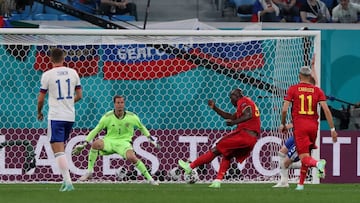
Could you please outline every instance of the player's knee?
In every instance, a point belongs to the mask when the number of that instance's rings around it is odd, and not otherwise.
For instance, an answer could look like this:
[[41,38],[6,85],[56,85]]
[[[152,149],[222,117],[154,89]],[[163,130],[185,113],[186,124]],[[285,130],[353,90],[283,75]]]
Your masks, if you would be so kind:
[[281,152],[283,151],[278,151],[278,156],[281,158],[285,158],[286,157],[286,153]]
[[280,153],[286,155],[288,151],[288,149],[287,148],[283,146],[279,151],[278,153]]
[[130,156],[127,158],[132,164],[136,164],[138,162],[138,158],[135,156]]
[[97,140],[93,142],[92,147],[94,149],[98,150],[102,150],[104,148],[104,144],[102,140]]
[[135,154],[133,150],[128,150],[126,153],[126,159],[130,161],[131,163],[136,164],[138,160],[138,159]]
[[284,168],[289,168],[290,164],[291,166],[292,160],[287,158],[285,160],[284,158],[283,165]]

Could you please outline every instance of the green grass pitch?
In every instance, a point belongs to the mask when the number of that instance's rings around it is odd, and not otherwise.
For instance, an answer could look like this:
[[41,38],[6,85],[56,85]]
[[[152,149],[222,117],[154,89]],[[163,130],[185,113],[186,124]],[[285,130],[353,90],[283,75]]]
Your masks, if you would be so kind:
[[129,184],[122,183],[92,184],[74,184],[76,190],[69,192],[58,192],[60,184],[30,184],[0,184],[0,202],[5,203],[163,203],[196,203],[200,202],[209,203],[241,203],[264,203],[268,202],[279,203],[360,203],[360,184],[329,184],[305,185],[305,190],[301,191],[294,191],[295,184],[291,184],[290,188],[272,188],[272,184],[239,184],[229,184],[223,183],[221,189],[208,188],[208,184],[161,184],[157,186],[146,184],[129,183]]

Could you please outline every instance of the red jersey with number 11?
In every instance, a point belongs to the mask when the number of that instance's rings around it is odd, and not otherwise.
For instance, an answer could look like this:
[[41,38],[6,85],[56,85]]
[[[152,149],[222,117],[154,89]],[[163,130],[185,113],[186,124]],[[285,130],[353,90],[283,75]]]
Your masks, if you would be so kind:
[[323,91],[318,87],[311,84],[305,83],[299,83],[289,87],[288,91],[284,99],[292,103],[292,110],[291,108],[292,119],[294,122],[299,119],[302,120],[304,119],[316,121],[317,122],[319,117],[317,109],[319,101],[326,101],[326,97]]

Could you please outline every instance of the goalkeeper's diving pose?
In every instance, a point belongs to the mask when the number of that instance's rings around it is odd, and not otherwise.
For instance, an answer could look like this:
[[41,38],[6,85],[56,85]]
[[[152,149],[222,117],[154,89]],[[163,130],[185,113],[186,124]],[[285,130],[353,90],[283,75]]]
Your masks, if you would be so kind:
[[139,129],[142,133],[144,135],[149,138],[149,141],[159,149],[159,146],[155,137],[151,136],[148,130],[141,122],[138,116],[131,112],[125,110],[125,97],[117,95],[113,97],[114,109],[104,114],[97,125],[87,136],[85,142],[80,144],[75,147],[72,153],[74,155],[78,154],[85,148],[88,143],[92,141],[97,134],[105,128],[107,132],[103,139],[98,139],[93,142],[88,157],[88,169],[87,173],[80,177],[79,181],[85,181],[91,179],[93,175],[94,165],[99,154],[102,155],[118,154],[125,159],[129,160],[142,174],[151,185],[158,185],[158,182],[152,178],[145,165],[136,155],[132,146],[132,140],[135,128]]

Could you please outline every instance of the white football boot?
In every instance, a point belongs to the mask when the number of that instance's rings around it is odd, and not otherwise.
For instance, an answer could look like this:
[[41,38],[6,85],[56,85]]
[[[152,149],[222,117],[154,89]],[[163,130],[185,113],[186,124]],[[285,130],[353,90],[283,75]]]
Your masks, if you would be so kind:
[[93,176],[93,173],[91,172],[87,172],[87,173],[80,177],[79,179],[80,181],[84,181],[91,180]]

